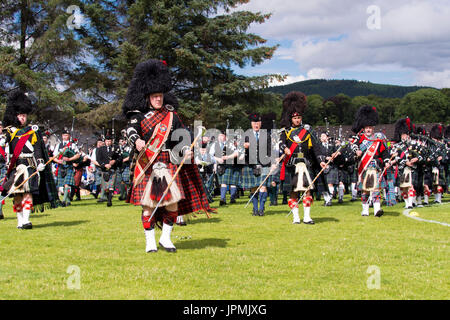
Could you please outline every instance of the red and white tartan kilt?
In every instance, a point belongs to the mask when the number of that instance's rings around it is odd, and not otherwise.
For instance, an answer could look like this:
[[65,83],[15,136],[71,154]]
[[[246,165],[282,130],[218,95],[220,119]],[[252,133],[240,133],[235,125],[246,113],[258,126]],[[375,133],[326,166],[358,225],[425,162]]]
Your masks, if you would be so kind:
[[[196,164],[187,164],[185,163],[179,172],[175,180],[181,194],[181,199],[178,203],[178,215],[184,215],[202,210],[206,211],[210,210],[209,202],[208,201],[202,185],[202,181]],[[130,202],[136,205],[142,205],[141,201],[143,194],[152,172],[152,166],[150,166],[145,173],[143,181],[134,187],[132,191]],[[153,163],[162,162],[166,164],[172,176],[174,175],[177,169],[177,165],[172,164],[170,161],[170,157],[168,152],[164,151],[159,154]]]

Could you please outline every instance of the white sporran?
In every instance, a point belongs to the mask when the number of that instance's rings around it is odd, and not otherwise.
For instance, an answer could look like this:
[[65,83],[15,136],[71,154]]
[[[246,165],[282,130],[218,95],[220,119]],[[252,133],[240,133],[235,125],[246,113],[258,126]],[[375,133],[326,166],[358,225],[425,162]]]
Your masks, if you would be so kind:
[[412,171],[409,167],[405,167],[403,171],[403,173],[400,179],[400,188],[408,188],[412,187]]
[[296,164],[296,168],[295,171],[298,177],[296,186],[294,190],[295,191],[306,191],[310,185],[311,185],[310,189],[312,189],[315,187],[312,185],[312,181],[311,179],[305,163],[304,162],[300,162]]
[[437,167],[433,167],[432,171],[433,179],[433,185],[439,185],[439,169]]
[[[172,179],[172,175],[167,167],[167,165],[161,162],[156,162],[152,167],[152,172],[145,188],[141,201],[142,206],[147,206],[151,208],[155,208],[162,196],[168,185]],[[181,193],[175,180],[170,187],[168,192],[163,201],[161,202],[160,207],[168,206],[172,204],[176,203],[181,200]]]

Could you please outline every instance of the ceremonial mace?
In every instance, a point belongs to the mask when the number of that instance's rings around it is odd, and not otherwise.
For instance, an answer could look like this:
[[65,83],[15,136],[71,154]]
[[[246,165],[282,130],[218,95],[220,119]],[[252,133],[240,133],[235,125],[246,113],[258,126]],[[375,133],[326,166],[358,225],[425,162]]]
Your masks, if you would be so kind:
[[[154,209],[148,221],[150,221],[154,215],[170,189],[171,186],[175,180],[180,170],[184,164],[185,160],[186,160],[189,153],[187,152],[185,156],[183,158],[175,173],[167,187],[164,192],[161,198]],[[189,149],[190,152],[200,137],[206,132],[206,128],[202,126],[199,126],[199,132],[198,134],[192,143]],[[209,217],[209,213],[206,213],[208,217]]]

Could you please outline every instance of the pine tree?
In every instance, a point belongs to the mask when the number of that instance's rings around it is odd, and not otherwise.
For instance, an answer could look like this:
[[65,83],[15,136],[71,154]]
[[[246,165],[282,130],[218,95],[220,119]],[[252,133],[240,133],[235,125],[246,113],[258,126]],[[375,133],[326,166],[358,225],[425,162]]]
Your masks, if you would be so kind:
[[[233,108],[255,109],[261,105],[261,97],[269,95],[258,90],[268,87],[270,81],[284,79],[279,75],[266,75],[251,77],[236,74],[233,68],[259,64],[272,57],[278,46],[263,46],[266,40],[257,35],[247,32],[252,23],[264,23],[271,15],[232,10],[249,0],[119,0],[114,2],[106,1],[82,1],[79,6],[89,23],[76,30],[78,36],[92,54],[94,62],[71,79],[71,89],[80,88],[87,89],[85,79],[95,74],[108,87],[102,87],[111,99],[108,101],[118,101],[124,97],[135,66],[140,62],[150,58],[160,59],[167,62],[173,75],[174,92],[181,101],[185,118],[191,120],[198,115],[199,108],[209,99],[216,101],[208,107],[216,112],[223,108],[231,112]],[[97,103],[105,103],[99,99]],[[208,117],[203,111],[202,116]],[[225,112],[220,112],[219,117]]]
[[[3,0],[0,5],[0,94],[4,95],[15,88],[20,88],[25,91],[32,93],[39,108],[35,117],[40,119],[58,115],[58,121],[62,116],[70,119],[76,105],[79,110],[86,110],[77,103],[74,96],[70,91],[64,92],[56,88],[63,86],[66,75],[71,73],[80,56],[81,46],[68,26],[67,21],[69,17],[66,11],[70,1],[51,1],[41,0],[37,1],[21,0],[17,1]],[[55,113],[55,110],[66,111],[62,113]]]

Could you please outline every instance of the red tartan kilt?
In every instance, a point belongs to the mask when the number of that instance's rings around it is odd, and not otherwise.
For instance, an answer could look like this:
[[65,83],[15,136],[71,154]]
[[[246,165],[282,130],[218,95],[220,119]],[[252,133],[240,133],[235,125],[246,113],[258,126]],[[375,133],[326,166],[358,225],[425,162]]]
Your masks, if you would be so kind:
[[[135,205],[141,205],[141,200],[145,190],[147,183],[148,183],[153,170],[152,171],[152,164],[146,171],[143,180],[133,188],[133,189],[130,201],[132,203]],[[175,175],[177,169],[177,165],[172,164],[170,161],[170,157],[168,152],[164,151],[159,153],[159,154],[156,158],[153,163],[161,162],[166,164],[171,176]],[[181,198],[184,199],[185,197],[182,184],[180,173],[175,179],[174,183],[176,183],[181,193]],[[168,184],[171,181],[167,181]]]
[[77,188],[78,187],[80,186],[83,172],[83,169],[74,168],[74,173],[75,171],[74,178],[74,184]]

